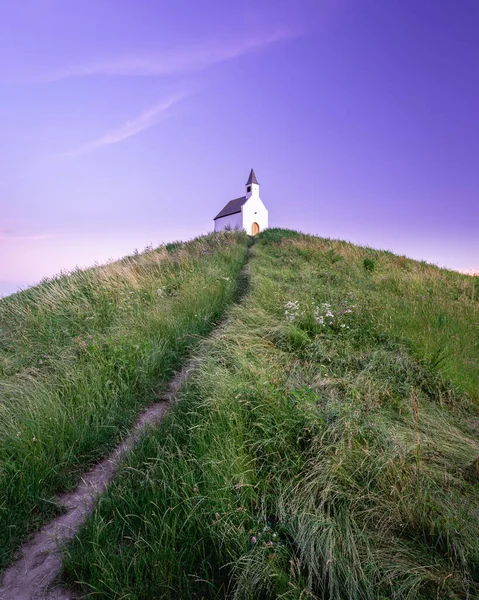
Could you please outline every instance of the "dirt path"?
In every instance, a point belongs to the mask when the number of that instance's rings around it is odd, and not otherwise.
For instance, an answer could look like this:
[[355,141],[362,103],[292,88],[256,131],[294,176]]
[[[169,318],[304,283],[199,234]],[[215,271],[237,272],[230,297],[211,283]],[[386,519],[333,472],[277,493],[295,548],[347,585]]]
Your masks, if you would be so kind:
[[[78,532],[81,526],[94,509],[97,500],[115,476],[120,462],[135,445],[146,427],[161,424],[168,409],[199,362],[199,358],[192,358],[175,376],[170,382],[167,391],[161,395],[160,399],[142,413],[127,438],[108,456],[86,473],[74,491],[62,495],[57,498],[58,503],[65,508],[65,513],[47,523],[27,542],[21,547],[14,562],[7,568],[0,583],[0,600],[74,600],[83,597],[70,590],[54,583],[62,568],[62,549]],[[245,296],[248,286],[248,264],[251,253],[250,247],[246,262],[238,279],[239,299]],[[213,330],[211,336],[218,336],[226,325],[224,322]]]
[[120,462],[128,451],[135,445],[142,433],[148,425],[157,425],[161,423],[168,408],[180,389],[196,366],[197,360],[192,359],[170,382],[167,392],[160,399],[141,414],[128,437],[108,456],[86,473],[74,491],[58,496],[58,501],[65,509],[65,513],[49,522],[34,535],[20,550],[16,559],[5,572],[0,587],[0,600],[71,600],[79,597],[68,590],[58,587],[51,587],[59,573],[62,565],[62,549],[76,534],[94,508],[97,499],[105,490],[115,475]]
[[[65,508],[65,513],[47,523],[27,542],[20,549],[15,560],[6,570],[0,583],[0,600],[74,600],[83,597],[70,590],[54,584],[62,568],[62,549],[77,533],[84,522],[94,509],[97,499],[105,490],[116,474],[119,464],[129,450],[133,448],[148,425],[160,425],[168,409],[199,362],[199,358],[192,358],[185,366],[170,382],[167,391],[161,395],[160,399],[141,414],[127,438],[107,457],[84,474],[81,481],[73,492],[65,493],[57,498],[58,503]],[[247,260],[242,270],[238,281],[240,298],[246,294],[248,283],[248,263],[252,251],[249,247]],[[213,330],[212,336],[220,335],[225,326],[225,322]]]

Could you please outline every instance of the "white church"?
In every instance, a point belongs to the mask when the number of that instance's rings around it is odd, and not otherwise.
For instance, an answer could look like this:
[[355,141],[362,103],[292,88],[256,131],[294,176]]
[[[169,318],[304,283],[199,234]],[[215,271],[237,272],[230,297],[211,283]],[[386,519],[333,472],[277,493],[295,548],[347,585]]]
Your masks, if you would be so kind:
[[246,195],[242,197],[229,201],[214,219],[214,228],[215,232],[221,231],[227,229],[241,229],[245,230],[247,234],[254,236],[268,227],[268,211],[262,201],[259,194],[259,184],[252,168],[249,177],[246,183]]

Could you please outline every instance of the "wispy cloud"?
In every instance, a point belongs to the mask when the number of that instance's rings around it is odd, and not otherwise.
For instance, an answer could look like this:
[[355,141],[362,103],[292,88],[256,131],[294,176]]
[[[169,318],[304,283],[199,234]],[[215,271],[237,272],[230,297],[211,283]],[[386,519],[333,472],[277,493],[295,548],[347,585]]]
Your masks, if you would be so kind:
[[78,155],[86,153],[101,147],[119,143],[148,129],[156,125],[161,119],[166,117],[170,108],[189,94],[184,93],[173,96],[141,113],[138,117],[129,120],[119,127],[108,132],[97,139],[87,143],[81,146],[75,150],[66,154],[68,156]]
[[79,65],[57,70],[39,77],[42,81],[52,81],[70,78],[100,75],[143,76],[162,76],[201,70],[212,65],[233,59],[261,48],[286,39],[296,37],[297,33],[287,29],[280,29],[266,34],[224,41],[210,42],[158,54],[139,55],[98,61],[83,65]]

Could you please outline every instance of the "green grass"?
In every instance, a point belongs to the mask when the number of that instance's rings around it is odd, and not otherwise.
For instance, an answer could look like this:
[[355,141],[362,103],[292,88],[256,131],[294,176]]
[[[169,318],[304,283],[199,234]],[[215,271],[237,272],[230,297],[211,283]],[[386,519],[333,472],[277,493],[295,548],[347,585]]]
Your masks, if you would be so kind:
[[77,583],[95,598],[141,599],[180,598],[285,599],[462,599],[479,597],[479,477],[472,465],[479,455],[479,416],[477,408],[477,342],[478,294],[472,291],[475,280],[389,254],[286,231],[270,230],[257,237],[250,263],[250,291],[241,304],[232,308],[226,328],[203,345],[200,365],[161,429],[151,429],[123,463],[120,473],[67,553],[64,581]]
[[247,239],[244,234],[227,233],[200,237],[188,243],[171,245],[126,258],[116,263],[60,277],[0,301],[0,567],[5,565],[26,535],[59,510],[53,499],[56,494],[72,487],[84,470],[108,453],[134,421],[140,410],[152,402],[201,337],[208,333],[237,295],[239,273],[246,259]]
[[[309,236],[296,235],[292,232],[281,230],[267,231],[261,242],[272,246],[269,254],[287,267],[291,262],[303,256],[301,267],[306,276],[323,283],[330,282],[331,292],[352,293],[361,305],[361,310],[373,323],[376,331],[395,336],[408,344],[409,350],[422,360],[431,364],[473,398],[479,401],[479,277],[471,277],[387,252],[360,247],[344,242]],[[374,265],[372,272],[365,266],[365,261],[372,261]],[[288,252],[282,252],[286,245]]]

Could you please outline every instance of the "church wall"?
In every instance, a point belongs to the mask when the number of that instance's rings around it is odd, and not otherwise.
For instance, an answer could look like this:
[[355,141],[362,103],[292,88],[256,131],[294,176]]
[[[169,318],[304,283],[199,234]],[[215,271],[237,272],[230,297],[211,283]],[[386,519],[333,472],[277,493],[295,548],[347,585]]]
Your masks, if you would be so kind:
[[230,215],[215,220],[214,223],[215,228],[215,232],[220,231],[229,228],[233,230],[236,229],[243,229],[242,213],[238,213]]
[[243,206],[243,227],[250,236],[252,233],[252,223],[257,222],[261,232],[268,227],[268,212],[258,194],[253,194]]

